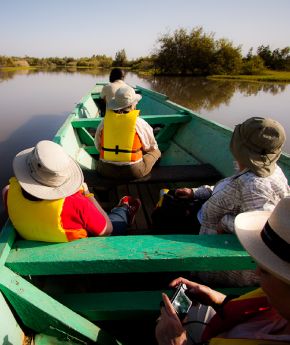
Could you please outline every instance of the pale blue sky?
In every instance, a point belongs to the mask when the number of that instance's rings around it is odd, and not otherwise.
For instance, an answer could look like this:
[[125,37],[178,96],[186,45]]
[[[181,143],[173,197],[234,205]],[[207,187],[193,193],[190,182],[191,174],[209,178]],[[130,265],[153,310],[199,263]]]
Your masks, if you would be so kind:
[[201,25],[206,33],[215,33],[215,39],[226,38],[233,42],[235,46],[242,45],[242,51],[245,55],[252,46],[255,50],[260,45],[270,45],[270,49],[283,48],[290,45],[290,0],[101,0],[0,0],[0,55],[30,56],[41,57],[58,56],[62,57],[67,56],[79,57],[97,54],[103,54],[114,57],[117,51],[124,48],[129,59],[145,56],[152,53],[158,37],[163,34],[182,27],[188,29]]

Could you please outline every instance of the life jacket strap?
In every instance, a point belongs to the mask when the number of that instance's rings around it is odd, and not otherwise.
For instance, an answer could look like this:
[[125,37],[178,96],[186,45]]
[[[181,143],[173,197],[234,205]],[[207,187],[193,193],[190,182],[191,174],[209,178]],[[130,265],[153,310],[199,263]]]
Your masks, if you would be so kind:
[[108,148],[102,147],[103,152],[104,151],[113,152],[117,155],[119,152],[124,153],[136,153],[142,150],[140,149],[142,148],[139,148],[135,150],[130,150],[120,149],[118,144],[117,146],[116,144],[115,148]]

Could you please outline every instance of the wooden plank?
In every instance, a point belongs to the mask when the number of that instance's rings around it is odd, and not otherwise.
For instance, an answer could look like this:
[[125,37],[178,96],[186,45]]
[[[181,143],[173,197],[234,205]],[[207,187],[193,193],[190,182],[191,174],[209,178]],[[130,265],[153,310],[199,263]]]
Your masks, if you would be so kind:
[[101,330],[97,326],[69,309],[49,296],[21,277],[5,267],[0,268],[0,289],[12,305],[24,324],[35,332],[42,332],[51,335],[57,335],[63,338],[75,340],[85,341],[89,340],[96,341]]
[[161,293],[164,292],[171,296],[172,291],[159,291],[140,291],[118,292],[111,292],[72,294],[64,294],[56,297],[60,302],[76,312],[79,313],[92,321],[96,321],[118,319],[145,319],[159,314],[160,310]]
[[85,181],[87,181],[87,184],[91,186],[98,187],[118,185],[126,183],[153,183],[162,182],[166,183],[169,181],[173,182],[186,181],[199,181],[199,184],[205,183],[209,181],[219,181],[222,177],[218,171],[210,164],[201,164],[199,165],[186,165],[164,166],[154,166],[151,172],[146,176],[142,178],[128,181],[111,179],[105,178],[99,175],[96,171],[88,170],[84,170]]
[[6,260],[8,256],[16,236],[16,233],[14,228],[12,225],[11,221],[8,219],[5,224],[0,233],[0,267],[4,265]]
[[1,319],[0,334],[0,338],[2,341],[2,345],[21,345],[25,344],[23,342],[24,334],[22,330],[16,320],[15,317],[12,312],[3,296],[1,292],[0,293],[0,315]]
[[[160,290],[150,291],[146,290],[146,291],[111,292],[91,293],[81,293],[83,294],[71,293],[58,295],[56,299],[74,311],[84,316],[92,321],[115,320],[119,319],[124,320],[148,319],[153,317],[157,318],[160,313],[160,304],[162,291],[169,296],[173,295],[173,290]],[[235,288],[217,289],[220,291],[227,294],[234,294],[238,296],[254,289],[250,287],[244,288]]]
[[22,275],[78,274],[93,273],[162,272],[195,271],[211,271],[228,270],[253,269],[255,266],[249,256],[242,248],[236,236],[232,235],[207,236],[185,235],[139,235],[138,239],[134,236],[98,237],[83,239],[67,243],[57,243],[53,244],[30,241],[19,241],[15,243],[6,261],[6,266]]
[[[186,123],[190,121],[191,120],[191,116],[187,114],[173,114],[167,115],[163,114],[165,115],[148,115],[140,116],[150,124],[165,124]],[[97,128],[103,118],[99,117],[95,118],[80,118],[72,119],[71,123],[74,129],[75,128]]]
[[88,145],[94,146],[94,139],[88,131],[84,128],[78,128],[77,131],[79,137],[83,145]]

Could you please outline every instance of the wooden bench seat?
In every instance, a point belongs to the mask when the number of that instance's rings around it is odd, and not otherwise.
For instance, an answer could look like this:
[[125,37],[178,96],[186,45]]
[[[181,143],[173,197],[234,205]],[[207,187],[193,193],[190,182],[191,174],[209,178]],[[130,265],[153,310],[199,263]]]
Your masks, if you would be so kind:
[[199,185],[206,183],[214,183],[222,178],[221,174],[210,164],[201,164],[197,165],[186,165],[164,166],[154,166],[150,174],[142,178],[134,180],[126,180],[110,179],[100,176],[96,171],[88,170],[84,170],[84,174],[85,180],[89,186],[95,187],[100,189],[122,184],[127,183],[141,184],[142,183],[158,183],[162,182],[166,183],[170,182],[187,181],[198,181]]
[[[68,243],[47,243],[15,239],[15,230],[9,221],[2,232],[0,242],[0,288],[26,326],[37,332],[53,334],[59,329],[59,335],[72,334],[77,339],[85,339],[96,340],[101,331],[92,321],[107,322],[114,320],[142,320],[142,324],[147,321],[156,319],[159,312],[159,302],[161,298],[161,292],[168,290],[168,284],[172,278],[182,275],[188,278],[191,271],[209,271],[254,269],[255,265],[250,257],[243,249],[234,235],[205,236],[187,235],[151,235],[104,237],[84,239]],[[137,284],[139,277],[143,277],[144,285]],[[230,292],[240,293],[242,289],[236,288]],[[47,288],[46,282],[50,283],[55,290]],[[63,285],[67,288],[63,290],[56,290]]]

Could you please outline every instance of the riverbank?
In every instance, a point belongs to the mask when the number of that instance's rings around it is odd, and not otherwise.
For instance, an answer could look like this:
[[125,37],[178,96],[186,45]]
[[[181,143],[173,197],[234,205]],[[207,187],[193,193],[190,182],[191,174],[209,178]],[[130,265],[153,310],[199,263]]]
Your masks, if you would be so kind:
[[290,83],[290,72],[284,71],[276,71],[266,70],[264,74],[260,75],[213,75],[208,77],[208,78],[213,79],[221,79],[226,80],[224,79],[239,80],[243,80],[251,82],[281,82]]
[[[207,77],[208,79],[231,80],[244,80],[250,82],[271,82],[286,83],[290,83],[290,71],[280,71],[266,70],[263,74],[259,75],[212,75]],[[32,66],[34,67],[26,67],[20,66],[18,67],[0,67],[0,71],[7,72],[13,72],[27,70],[56,70],[67,69],[77,71],[77,70],[82,71],[86,70],[91,72],[98,71],[110,71],[105,69],[88,67],[87,66],[61,67],[47,68]],[[138,74],[142,76],[154,76],[156,70],[139,70],[135,69],[133,70],[127,67],[119,67],[127,71],[131,71]],[[192,78],[196,78],[193,75]]]

